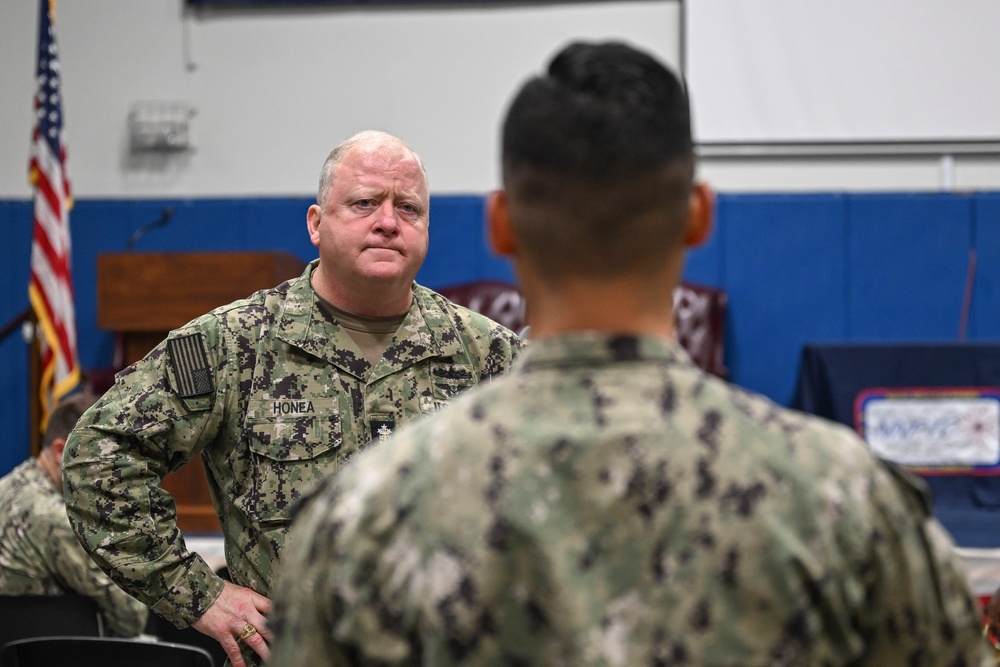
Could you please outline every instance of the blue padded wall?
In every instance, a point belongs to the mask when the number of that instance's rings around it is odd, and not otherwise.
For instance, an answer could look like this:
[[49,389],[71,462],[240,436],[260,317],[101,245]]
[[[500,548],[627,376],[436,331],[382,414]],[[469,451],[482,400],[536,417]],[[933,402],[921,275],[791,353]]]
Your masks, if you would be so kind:
[[964,288],[972,236],[971,197],[940,194],[924,195],[857,195],[849,198],[846,226],[849,234],[848,320],[850,341],[957,341]]
[[769,196],[734,196],[720,198],[717,233],[724,248],[724,271],[720,285],[730,295],[726,354],[734,381],[785,404],[791,400],[798,366],[797,352],[804,343],[820,340],[840,340],[846,335],[845,324],[846,239],[844,225],[846,202],[843,196],[825,195]]
[[[28,368],[27,348],[19,331],[15,331],[0,342],[0,427],[3,437],[0,441],[0,475],[5,474],[29,455],[27,386]],[[30,255],[32,232],[31,204],[27,202],[0,202],[0,305],[0,326],[14,319],[28,307],[28,283],[30,272]]]
[[[781,195],[720,194],[714,233],[705,245],[688,253],[684,279],[723,288],[730,296],[725,359],[733,382],[788,405],[794,391],[802,345],[820,342],[957,341],[971,250],[977,259],[966,334],[969,342],[1000,339],[1000,193],[791,194]],[[73,264],[80,354],[83,367],[105,367],[111,363],[112,336],[96,327],[96,257],[102,252],[123,252],[132,233],[170,208],[175,212],[167,227],[153,229],[136,244],[134,251],[285,250],[307,261],[317,256],[304,227],[310,197],[255,199],[79,200],[72,212]],[[483,278],[515,280],[509,263],[491,253],[484,239],[484,196],[432,196],[429,254],[417,280],[432,288]],[[31,220],[30,201],[0,201],[0,280],[0,324],[27,308]],[[0,343],[0,422],[6,441],[0,448],[0,474],[4,474],[27,455],[26,347],[16,333]]]
[[973,235],[973,244],[976,250],[976,267],[969,320],[969,331],[977,338],[1000,338],[1000,193],[987,193],[976,196],[972,201]]

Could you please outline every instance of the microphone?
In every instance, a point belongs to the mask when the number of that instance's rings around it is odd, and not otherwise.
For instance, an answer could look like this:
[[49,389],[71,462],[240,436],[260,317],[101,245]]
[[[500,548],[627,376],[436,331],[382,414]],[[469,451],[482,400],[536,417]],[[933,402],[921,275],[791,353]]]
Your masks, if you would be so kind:
[[170,220],[175,212],[173,207],[165,207],[160,217],[155,220],[145,224],[138,228],[130,237],[126,245],[126,250],[132,250],[136,243],[151,230],[157,228],[165,226]]

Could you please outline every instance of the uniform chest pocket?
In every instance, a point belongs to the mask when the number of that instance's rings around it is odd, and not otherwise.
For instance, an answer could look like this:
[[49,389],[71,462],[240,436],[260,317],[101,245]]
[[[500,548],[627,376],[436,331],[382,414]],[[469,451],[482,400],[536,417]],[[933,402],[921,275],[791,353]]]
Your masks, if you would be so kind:
[[262,523],[289,521],[291,508],[297,499],[316,482],[337,469],[341,460],[342,430],[339,403],[336,398],[256,400],[249,407],[247,417],[248,444],[251,458],[251,483],[247,485],[241,505],[246,512]]
[[461,364],[432,363],[430,367],[430,375],[435,399],[445,401],[457,395],[475,384],[475,374],[474,369],[471,365]]

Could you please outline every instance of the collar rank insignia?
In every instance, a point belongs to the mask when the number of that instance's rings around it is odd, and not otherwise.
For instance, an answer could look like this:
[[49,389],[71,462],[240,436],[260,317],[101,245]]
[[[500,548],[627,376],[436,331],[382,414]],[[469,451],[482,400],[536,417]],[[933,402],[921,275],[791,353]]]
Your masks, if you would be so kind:
[[187,398],[208,394],[214,391],[213,380],[210,370],[203,339],[200,334],[195,333],[176,338],[168,339],[167,346],[170,362],[176,378],[176,390],[180,397]]

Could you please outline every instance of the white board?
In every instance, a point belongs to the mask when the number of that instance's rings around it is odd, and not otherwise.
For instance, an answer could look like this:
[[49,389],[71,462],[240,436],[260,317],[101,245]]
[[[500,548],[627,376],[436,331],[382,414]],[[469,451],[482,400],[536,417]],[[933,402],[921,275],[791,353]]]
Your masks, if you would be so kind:
[[995,0],[743,0],[689,0],[684,3],[683,67],[691,90],[696,139],[701,144],[845,142],[951,142],[1000,141],[1000,3]]

